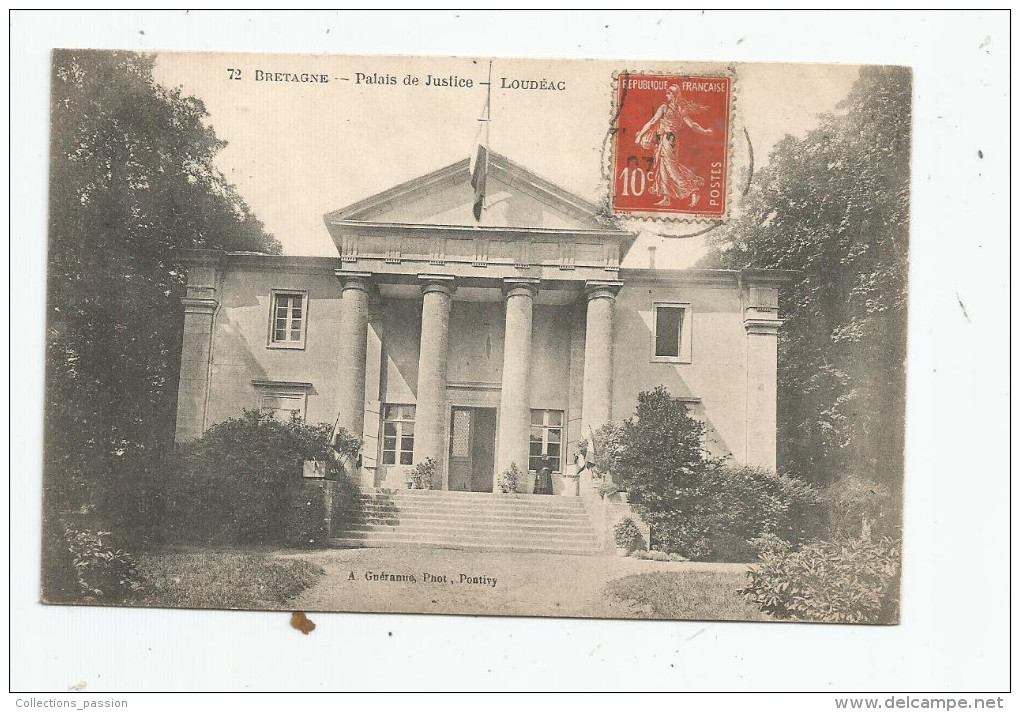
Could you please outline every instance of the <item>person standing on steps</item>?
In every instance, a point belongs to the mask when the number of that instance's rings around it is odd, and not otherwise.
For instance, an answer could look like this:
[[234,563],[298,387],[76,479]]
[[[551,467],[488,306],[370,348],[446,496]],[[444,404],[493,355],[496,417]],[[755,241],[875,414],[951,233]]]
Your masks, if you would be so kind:
[[553,458],[547,456],[542,460],[540,469],[536,474],[534,494],[541,495],[553,495],[552,476],[553,469],[556,464]]

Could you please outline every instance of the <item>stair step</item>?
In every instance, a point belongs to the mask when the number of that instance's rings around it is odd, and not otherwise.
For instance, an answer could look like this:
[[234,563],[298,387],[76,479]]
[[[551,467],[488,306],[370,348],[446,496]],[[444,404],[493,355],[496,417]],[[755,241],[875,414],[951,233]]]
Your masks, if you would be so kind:
[[539,553],[592,556],[600,554],[594,547],[546,546],[531,544],[522,544],[509,547],[501,545],[424,540],[396,536],[384,538],[380,537],[363,540],[341,537],[328,540],[331,546],[346,548],[428,548],[451,549],[467,551],[492,552]]
[[479,546],[509,552],[524,550],[541,549],[597,550],[595,542],[577,541],[555,541],[533,540],[502,541],[489,539],[447,538],[435,536],[429,537],[397,534],[389,535],[359,536],[345,534],[341,537],[349,547],[401,546],[407,544],[426,544],[451,548],[470,547]]
[[375,525],[416,527],[441,525],[458,528],[509,528],[521,530],[552,530],[561,531],[581,530],[590,531],[590,525],[586,519],[554,519],[539,517],[445,517],[432,514],[424,514],[412,516],[395,515],[389,516],[379,516],[358,512],[342,514],[340,522],[348,522],[352,525]]
[[356,500],[357,504],[361,506],[394,507],[432,507],[452,510],[459,509],[477,510],[486,509],[526,510],[546,512],[553,511],[583,513],[584,509],[582,505],[576,505],[553,503],[534,504],[515,500],[447,500],[443,499],[431,500],[423,498],[402,498],[396,499],[384,498],[365,498]]
[[527,540],[578,541],[589,542],[595,540],[591,530],[557,531],[503,529],[491,530],[463,527],[456,528],[440,526],[420,527],[373,525],[359,525],[351,527],[345,531],[345,536],[362,538],[378,534],[399,534],[418,537],[462,539],[490,539],[497,543],[502,540],[514,541]]
[[468,499],[472,498],[517,500],[538,502],[552,500],[579,501],[578,497],[569,497],[558,495],[540,495],[521,493],[483,492],[450,490],[400,489],[371,488],[362,487],[359,492],[363,495],[406,496],[437,498],[457,498]]
[[545,511],[554,510],[568,512],[584,512],[584,507],[581,503],[563,502],[556,501],[539,503],[529,502],[519,500],[490,498],[486,499],[462,499],[444,498],[430,499],[426,497],[361,497],[354,501],[364,505],[381,505],[393,507],[409,507],[413,506],[424,507],[473,508],[486,507],[498,507],[504,509],[531,509],[539,511]]
[[363,497],[386,498],[416,498],[433,500],[448,500],[469,501],[474,500],[497,501],[511,501],[532,503],[555,502],[581,504],[580,497],[552,495],[539,495],[515,493],[464,492],[440,490],[362,490],[358,494]]
[[432,511],[402,512],[377,512],[362,510],[353,510],[340,513],[341,522],[386,524],[391,526],[404,524],[413,525],[432,523],[447,523],[453,526],[527,528],[539,527],[570,528],[590,528],[591,524],[587,516],[543,516],[525,513],[506,514],[494,513],[448,513]]
[[355,513],[362,512],[377,516],[391,516],[395,517],[421,515],[468,518],[546,518],[586,520],[587,515],[582,511],[564,511],[556,510],[546,511],[521,508],[453,508],[418,506],[395,507],[391,506],[369,505],[363,505],[359,507],[346,507],[343,511],[349,513]]
[[531,527],[527,528],[515,527],[482,527],[459,525],[441,522],[432,522],[425,524],[404,524],[394,525],[370,522],[353,522],[343,528],[343,532],[405,532],[424,535],[433,533],[460,536],[482,536],[512,538],[536,538],[534,539],[594,537],[591,527],[551,528]]
[[391,547],[441,548],[496,552],[536,552],[590,555],[598,553],[598,543],[581,500],[577,498],[520,494],[394,489],[362,489],[356,500],[346,507],[340,518],[346,528],[342,535],[330,540],[333,546],[378,548]]

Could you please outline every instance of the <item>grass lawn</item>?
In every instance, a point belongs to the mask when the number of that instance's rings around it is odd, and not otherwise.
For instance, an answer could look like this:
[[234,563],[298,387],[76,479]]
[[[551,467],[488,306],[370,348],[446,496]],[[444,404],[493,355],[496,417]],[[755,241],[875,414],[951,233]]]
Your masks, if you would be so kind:
[[[644,561],[629,557],[603,556],[570,556],[533,553],[477,552],[440,549],[338,549],[291,553],[285,556],[307,560],[323,568],[326,573],[292,602],[292,608],[304,611],[352,611],[616,618],[670,618],[704,620],[767,620],[756,608],[744,602],[735,590],[744,585],[746,565]],[[463,582],[462,574],[491,581],[483,586]],[[392,574],[403,575],[407,579],[393,582]],[[378,580],[382,572],[389,574],[392,580]]]
[[747,583],[743,571],[709,571],[683,570],[672,572],[653,572],[634,574],[609,582],[603,591],[604,595],[627,605],[632,611],[642,617],[689,620],[770,620],[771,618],[743,599],[736,591]]
[[183,553],[147,553],[136,555],[136,561],[145,589],[136,604],[146,606],[200,608],[278,609],[285,606],[298,594],[316,582],[324,571],[318,566],[299,558],[282,558],[266,553],[247,553],[216,551],[198,551]]

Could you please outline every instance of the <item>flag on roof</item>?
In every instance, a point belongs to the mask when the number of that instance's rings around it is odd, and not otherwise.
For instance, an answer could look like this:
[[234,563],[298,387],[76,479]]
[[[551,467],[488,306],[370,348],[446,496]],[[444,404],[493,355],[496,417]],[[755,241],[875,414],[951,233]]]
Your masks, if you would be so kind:
[[475,147],[469,162],[469,172],[471,176],[471,185],[474,191],[474,195],[472,211],[476,221],[480,221],[482,210],[484,206],[489,150],[489,138],[491,87],[491,62],[490,60],[489,75],[489,82],[487,82],[487,96],[479,122],[479,126],[475,143]]

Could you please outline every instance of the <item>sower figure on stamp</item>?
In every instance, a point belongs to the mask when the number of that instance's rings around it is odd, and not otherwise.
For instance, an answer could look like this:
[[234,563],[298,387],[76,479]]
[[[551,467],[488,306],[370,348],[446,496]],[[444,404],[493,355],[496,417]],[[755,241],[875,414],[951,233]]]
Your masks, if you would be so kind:
[[635,136],[635,142],[646,149],[655,148],[654,162],[649,172],[651,177],[650,192],[661,197],[655,206],[669,206],[672,197],[681,200],[690,196],[690,206],[695,207],[699,199],[698,192],[706,181],[678,160],[677,135],[683,124],[700,134],[712,134],[712,129],[703,127],[693,120],[691,115],[707,108],[681,96],[679,86],[674,84],[667,88],[667,101],[660,105],[653,116]]

